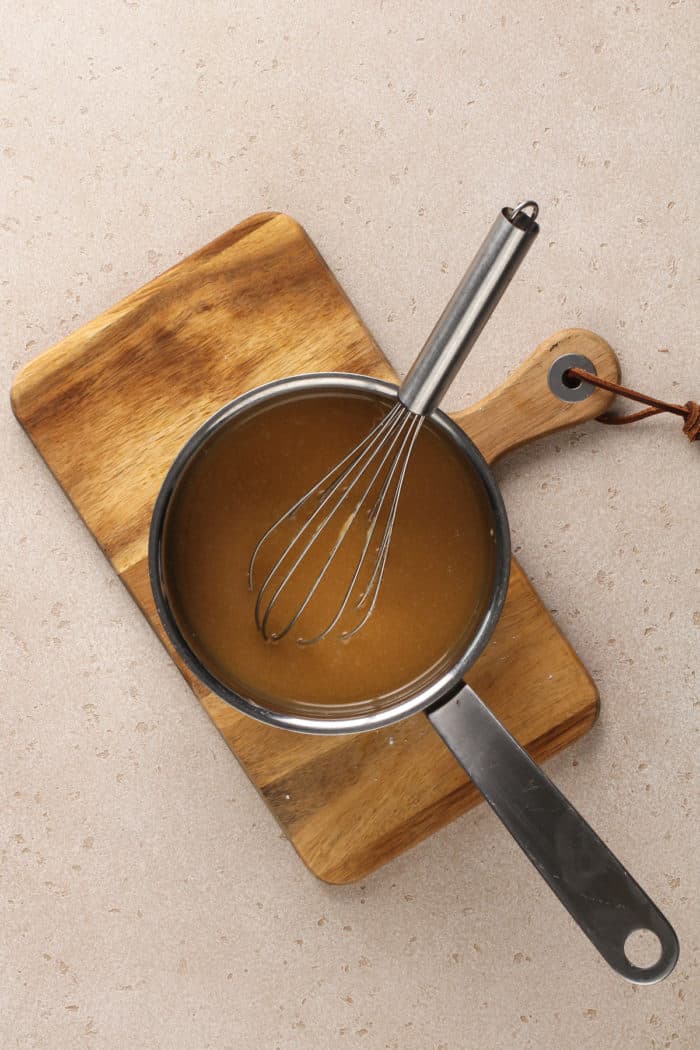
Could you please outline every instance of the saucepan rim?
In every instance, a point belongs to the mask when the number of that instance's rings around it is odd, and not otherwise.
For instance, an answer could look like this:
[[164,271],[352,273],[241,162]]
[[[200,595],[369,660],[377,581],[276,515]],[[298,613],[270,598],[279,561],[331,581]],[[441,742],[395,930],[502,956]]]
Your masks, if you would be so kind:
[[162,572],[163,533],[168,507],[179,480],[195,453],[223,426],[227,425],[235,416],[267,401],[287,395],[302,395],[311,391],[357,391],[391,398],[396,396],[397,387],[389,382],[353,373],[315,372],[272,381],[235,398],[207,419],[184,444],[167,472],[155,503],[150,525],[148,559],[151,587],[157,611],[168,638],[187,667],[213,692],[236,709],[263,723],[299,732],[327,735],[353,733],[386,727],[449,698],[490,640],[501,613],[507,593],[511,558],[509,524],[500,490],[488,464],[474,443],[446,413],[438,409],[431,413],[430,420],[450,437],[463,455],[467,457],[480,476],[493,516],[496,552],[496,565],[491,600],[478,628],[452,666],[427,686],[379,710],[335,717],[316,717],[273,709],[233,690],[213,674],[191,648],[179,627],[167,597]]

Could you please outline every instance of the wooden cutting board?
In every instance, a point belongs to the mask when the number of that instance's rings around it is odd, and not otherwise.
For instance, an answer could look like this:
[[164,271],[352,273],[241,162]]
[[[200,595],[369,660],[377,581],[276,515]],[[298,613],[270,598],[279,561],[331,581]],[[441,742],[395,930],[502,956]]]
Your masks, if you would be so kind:
[[[293,373],[335,369],[395,379],[389,365],[303,229],[287,215],[268,213],[250,218],[137,291],[25,367],[15,380],[12,393],[14,412],[145,615],[173,655],[158,624],[148,582],[147,543],[150,514],[161,482],[179,447],[206,418],[233,397],[261,383]],[[480,797],[422,714],[389,729],[350,737],[309,737],[267,727],[246,718],[202,687],[178,661],[181,670],[309,869],[325,881],[341,883],[359,879],[474,805]],[[515,561],[506,607],[492,641],[468,679],[521,742],[541,760],[583,734],[595,720],[598,699],[595,686]],[[567,330],[544,342],[501,389],[456,417],[490,460],[536,436],[590,419],[605,409],[611,396],[601,391],[576,404],[563,404],[548,391],[546,377],[550,361],[566,351],[586,354],[605,378],[619,379],[616,358],[603,339],[583,330]]]

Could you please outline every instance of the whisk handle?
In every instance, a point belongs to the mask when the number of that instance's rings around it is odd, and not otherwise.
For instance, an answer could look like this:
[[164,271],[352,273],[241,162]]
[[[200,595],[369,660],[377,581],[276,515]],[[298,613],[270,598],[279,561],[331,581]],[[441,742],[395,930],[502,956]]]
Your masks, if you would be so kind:
[[424,416],[437,408],[539,231],[537,222],[538,206],[534,201],[526,201],[514,208],[505,208],[500,212],[466,273],[436,324],[399,390],[399,398],[408,409]]

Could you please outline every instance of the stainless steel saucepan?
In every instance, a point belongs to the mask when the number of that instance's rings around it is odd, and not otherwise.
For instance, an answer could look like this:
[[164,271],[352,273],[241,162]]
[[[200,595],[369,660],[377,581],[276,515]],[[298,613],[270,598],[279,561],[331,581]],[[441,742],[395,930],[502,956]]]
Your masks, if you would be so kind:
[[[184,446],[167,474],[154,509],[150,533],[149,564],[152,587],[157,609],[167,634],[184,662],[208,688],[240,711],[262,722],[294,731],[328,734],[368,732],[424,711],[426,717],[564,906],[611,967],[627,980],[640,984],[657,982],[672,972],[678,957],[678,940],[669,922],[616,857],[463,679],[489,641],[505,602],[510,566],[509,524],[500,491],[487,462],[470,438],[440,409],[431,411],[428,424],[439,429],[477,474],[492,513],[496,559],[490,603],[473,635],[441,667],[428,671],[417,687],[410,684],[397,699],[366,705],[305,706],[297,710],[279,709],[251,692],[244,696],[222,683],[191,648],[173,613],[163,569],[163,534],[171,499],[190,462],[222,428],[234,427],[253,412],[280,399],[347,393],[393,404],[397,391],[393,385],[367,377],[347,374],[321,373],[276,381],[237,398],[209,419]],[[471,326],[463,324],[469,304],[457,293],[435,330],[433,352],[444,357],[448,340],[450,354],[461,352],[456,343],[472,337],[475,319]],[[629,936],[639,930],[649,930],[659,939],[659,958],[649,967],[638,966],[627,956]],[[549,382],[561,382],[561,376],[553,373]]]

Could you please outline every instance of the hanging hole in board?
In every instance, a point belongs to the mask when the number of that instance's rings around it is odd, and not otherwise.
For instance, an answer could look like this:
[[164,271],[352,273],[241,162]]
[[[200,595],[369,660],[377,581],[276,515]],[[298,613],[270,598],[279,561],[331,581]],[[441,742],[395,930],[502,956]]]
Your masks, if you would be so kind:
[[625,956],[631,964],[641,969],[648,969],[655,965],[661,957],[662,951],[662,945],[657,935],[649,929],[637,929],[630,933],[625,941],[624,948]]
[[576,354],[564,354],[553,361],[548,374],[548,383],[550,391],[560,400],[567,403],[572,403],[584,401],[595,392],[595,387],[590,383],[569,374],[569,369],[578,368],[597,375],[596,367],[589,359],[582,355]]
[[570,369],[567,369],[562,376],[562,383],[569,389],[577,389],[580,387],[582,380],[577,376],[573,375]]

